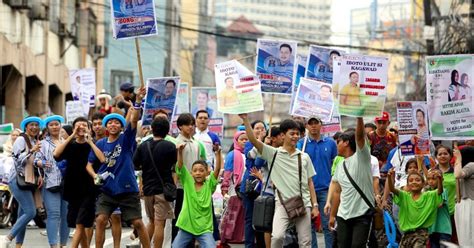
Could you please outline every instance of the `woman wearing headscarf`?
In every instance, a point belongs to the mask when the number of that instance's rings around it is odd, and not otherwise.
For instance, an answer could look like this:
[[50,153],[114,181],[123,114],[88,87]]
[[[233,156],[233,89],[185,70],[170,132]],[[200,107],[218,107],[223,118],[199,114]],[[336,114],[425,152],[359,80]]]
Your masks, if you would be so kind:
[[[10,231],[10,233],[4,237],[0,238],[0,245],[8,246],[16,236],[16,246],[21,247],[24,241],[27,224],[36,216],[35,202],[32,190],[25,189],[21,189],[18,183],[17,175],[24,178],[26,181],[30,181],[35,169],[33,163],[33,159],[35,155],[41,148],[41,143],[37,140],[42,124],[42,120],[38,117],[32,116],[24,119],[21,123],[21,129],[24,132],[18,137],[13,145],[13,153],[14,165],[10,171],[9,180],[9,187],[12,193],[19,205],[18,219]],[[39,187],[42,185],[42,180],[39,175],[38,183]]]
[[226,209],[223,215],[221,226],[221,243],[242,243],[244,240],[244,209],[242,203],[242,201],[239,196],[239,188],[245,169],[245,162],[244,149],[245,145],[248,140],[247,136],[244,131],[239,131],[234,134],[233,141],[233,150],[228,153],[225,159],[224,172],[224,179],[221,186],[221,190],[225,200],[228,199]]
[[[43,121],[47,131],[45,138],[41,142],[41,150],[35,154],[35,164],[44,170],[45,178],[42,193],[47,215],[48,216],[46,226],[48,239],[49,243],[52,248],[57,248],[59,244],[66,247],[69,236],[69,229],[67,223],[67,202],[63,199],[62,192],[62,177],[61,172],[53,155],[54,150],[56,146],[64,141],[60,136],[62,122],[64,124],[64,117],[57,115],[52,116],[48,117]],[[60,238],[60,242],[58,242],[58,231]]]

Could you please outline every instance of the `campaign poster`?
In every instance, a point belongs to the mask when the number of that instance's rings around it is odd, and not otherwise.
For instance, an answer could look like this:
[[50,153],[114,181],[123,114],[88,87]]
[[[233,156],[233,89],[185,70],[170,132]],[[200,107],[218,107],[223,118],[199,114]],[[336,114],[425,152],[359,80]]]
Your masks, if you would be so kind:
[[196,116],[196,113],[200,110],[206,110],[209,115],[209,130],[216,133],[221,137],[223,137],[223,129],[224,115],[217,111],[218,104],[217,101],[217,95],[216,88],[212,87],[193,87],[191,91],[191,108],[193,116]]
[[333,108],[331,121],[327,123],[323,123],[321,130],[321,133],[326,134],[334,134],[339,131],[342,131],[340,120],[341,122],[341,119],[339,114],[338,99],[338,85],[339,87],[338,81],[338,77],[341,65],[341,58],[336,56],[333,60],[333,74],[334,76],[332,81],[334,105]]
[[297,56],[297,65],[295,82],[293,86],[290,104],[290,107],[289,114],[291,114],[293,110],[293,107],[294,101],[299,84],[301,78],[304,77],[305,73],[305,69],[307,58],[307,56],[299,54]]
[[179,132],[176,121],[177,121],[177,119],[181,113],[189,113],[189,84],[185,82],[181,82],[179,85],[175,107],[173,114],[171,125],[171,129],[170,131],[173,136],[176,136]]
[[388,66],[389,62],[388,58],[351,54],[342,56],[340,70],[338,78],[338,98],[339,114],[342,115],[357,117],[373,117],[380,116],[384,107],[386,96],[386,89],[388,78]]
[[65,109],[66,116],[66,120],[67,124],[72,125],[73,121],[78,117],[83,117],[88,116],[83,113],[83,106],[81,102],[79,101],[67,101],[66,104],[66,111]]
[[333,107],[332,85],[319,81],[309,79],[305,78],[302,78],[299,85],[297,91],[292,115],[305,117],[316,116],[320,118],[323,123],[331,121],[331,115]]
[[14,130],[14,126],[13,123],[6,123],[4,124],[0,124],[0,134],[9,134]]
[[289,95],[292,93],[293,85],[296,75],[295,68],[297,49],[297,43],[293,41],[270,40],[262,39],[258,39],[257,46],[256,73],[261,82],[262,92],[266,93],[283,94]]
[[167,112],[169,117],[172,118],[175,107],[177,97],[177,93],[180,81],[180,77],[163,77],[161,78],[147,79],[147,93],[145,99],[145,103],[144,110],[142,118],[142,125],[150,125],[152,121],[153,115],[157,110],[161,109]]
[[84,116],[88,116],[89,111],[90,107],[95,107],[96,85],[95,68],[87,68],[85,69],[81,69],[69,70],[69,78],[72,96],[74,101],[78,101],[82,103],[83,113],[84,111]]
[[474,55],[463,55],[430,56],[426,57],[427,102],[430,115],[430,130],[433,139],[442,140],[465,140],[474,138],[474,114],[473,89],[472,80],[474,77]]
[[263,110],[263,104],[260,80],[252,72],[235,60],[220,63],[215,65],[215,77],[217,97],[217,111],[229,114],[237,114],[254,112]]
[[426,102],[417,101],[405,102],[397,102],[397,119],[399,128],[398,132],[401,152],[403,156],[414,155],[430,155],[430,139],[428,121],[428,115]]
[[343,51],[314,45],[310,45],[309,50],[309,54],[307,58],[306,71],[305,77],[311,79],[321,81],[332,85],[333,77],[333,62],[335,58],[341,57],[344,53]]
[[114,39],[124,39],[131,38],[148,36],[157,34],[157,28],[154,0],[111,0],[112,26]]

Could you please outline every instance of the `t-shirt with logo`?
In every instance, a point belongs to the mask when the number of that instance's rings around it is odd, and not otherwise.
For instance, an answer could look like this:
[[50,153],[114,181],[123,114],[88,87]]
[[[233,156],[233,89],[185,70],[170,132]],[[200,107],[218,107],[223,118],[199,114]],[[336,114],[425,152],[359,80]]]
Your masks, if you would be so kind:
[[[131,125],[128,125],[123,133],[120,135],[118,139],[113,142],[108,143],[108,138],[103,138],[96,143],[96,145],[104,154],[107,160],[100,167],[97,173],[102,174],[108,172],[112,174],[104,180],[101,191],[107,194],[116,195],[126,193],[138,193],[138,186],[136,180],[132,159],[134,150],[136,146],[136,142],[135,138],[136,134],[136,128],[132,129]],[[89,158],[89,162],[93,163],[98,159],[95,154],[91,151]]]
[[397,140],[396,136],[392,133],[387,131],[386,135],[382,137],[376,134],[376,131],[373,131],[367,135],[370,142],[371,154],[376,157],[379,161],[379,167],[380,167],[386,163],[387,161],[388,156],[391,150],[397,146]]

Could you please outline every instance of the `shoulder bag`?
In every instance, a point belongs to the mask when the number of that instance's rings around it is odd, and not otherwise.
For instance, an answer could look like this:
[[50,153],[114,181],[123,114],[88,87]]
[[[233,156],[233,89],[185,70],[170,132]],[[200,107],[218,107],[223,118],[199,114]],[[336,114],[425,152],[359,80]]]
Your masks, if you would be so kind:
[[152,166],[158,177],[162,185],[163,189],[164,198],[169,202],[174,202],[172,201],[176,200],[177,194],[177,189],[175,184],[174,183],[164,182],[160,174],[157,170],[156,166],[150,146],[151,141],[149,142],[147,142],[146,146],[151,160],[153,164]]
[[281,195],[279,190],[277,188],[277,193],[281,203],[285,209],[290,220],[293,220],[306,214],[306,211],[304,203],[302,196],[302,170],[301,153],[299,153],[298,156],[298,165],[299,183],[300,195],[292,197],[284,201]]
[[375,214],[376,210],[373,204],[372,204],[364,193],[356,183],[350,175],[347,168],[345,161],[343,163],[343,168],[345,172],[345,173],[352,185],[356,190],[362,198],[369,208],[369,210],[368,214],[371,215]]
[[275,152],[272,160],[267,178],[264,187],[261,191],[259,196],[255,199],[254,204],[252,219],[252,225],[255,230],[261,232],[271,232],[272,228],[273,220],[275,205],[275,197],[272,195],[262,195],[267,187],[270,180],[270,177],[275,160],[278,152]]

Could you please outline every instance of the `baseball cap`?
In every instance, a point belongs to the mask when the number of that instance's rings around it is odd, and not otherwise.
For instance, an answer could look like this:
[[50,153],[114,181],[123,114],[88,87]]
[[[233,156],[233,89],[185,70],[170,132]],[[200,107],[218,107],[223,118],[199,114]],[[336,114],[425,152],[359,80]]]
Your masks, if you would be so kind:
[[320,117],[313,115],[314,116],[310,116],[307,120],[307,124],[308,123],[312,120],[315,120],[319,122],[320,123],[322,123],[322,121]]
[[123,91],[133,90],[134,89],[134,85],[132,83],[128,82],[123,82],[120,86],[120,90]]
[[388,112],[384,111],[382,114],[382,116],[375,117],[374,121],[376,122],[379,121],[388,121],[390,120],[390,116]]

